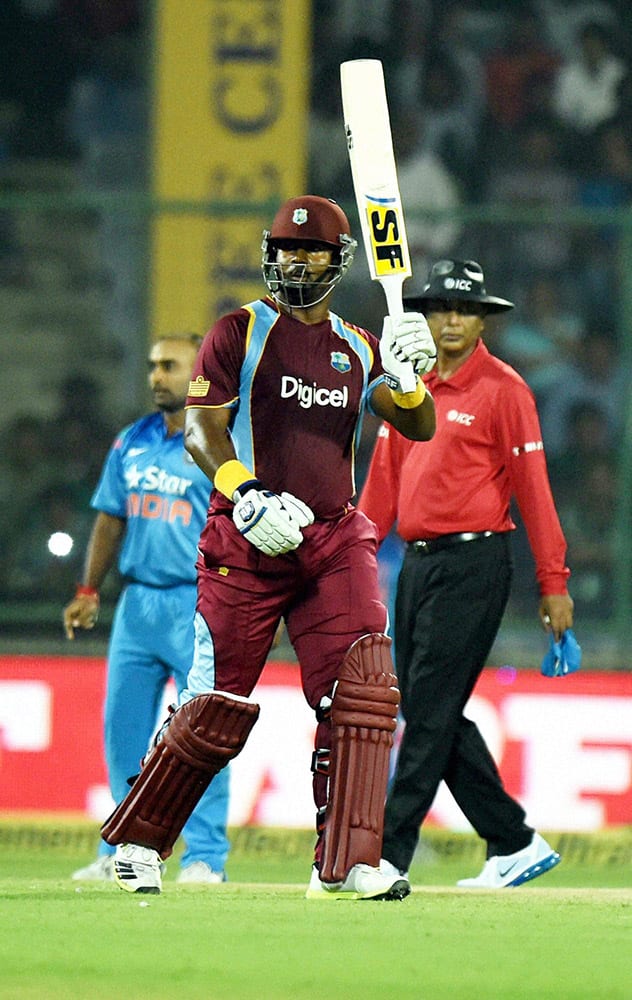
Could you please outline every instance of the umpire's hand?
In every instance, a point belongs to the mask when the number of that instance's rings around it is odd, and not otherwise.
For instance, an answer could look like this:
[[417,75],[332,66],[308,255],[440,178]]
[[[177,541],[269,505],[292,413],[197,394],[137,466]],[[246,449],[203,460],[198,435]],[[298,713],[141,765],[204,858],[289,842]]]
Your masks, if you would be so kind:
[[539,615],[545,631],[553,633],[555,641],[559,641],[566,630],[573,627],[573,612],[574,604],[572,598],[567,594],[542,596],[539,607]]

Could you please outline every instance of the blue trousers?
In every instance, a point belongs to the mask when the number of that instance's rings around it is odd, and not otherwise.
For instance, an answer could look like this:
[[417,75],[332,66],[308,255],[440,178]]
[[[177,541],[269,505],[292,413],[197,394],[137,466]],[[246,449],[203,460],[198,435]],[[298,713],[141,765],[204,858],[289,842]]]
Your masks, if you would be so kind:
[[[104,711],[105,753],[111,793],[117,805],[129,791],[128,778],[138,773],[141,761],[161,720],[158,716],[166,683],[173,676],[179,694],[185,685],[187,674],[193,660],[196,584],[189,584],[163,589],[132,583],[125,586],[115,610],[108,651],[107,684]],[[218,871],[223,871],[230,846],[226,833],[229,799],[229,768],[224,768],[213,780],[183,829],[183,836],[186,847],[180,863],[184,867],[199,859]],[[115,849],[101,840],[99,854],[112,853]]]

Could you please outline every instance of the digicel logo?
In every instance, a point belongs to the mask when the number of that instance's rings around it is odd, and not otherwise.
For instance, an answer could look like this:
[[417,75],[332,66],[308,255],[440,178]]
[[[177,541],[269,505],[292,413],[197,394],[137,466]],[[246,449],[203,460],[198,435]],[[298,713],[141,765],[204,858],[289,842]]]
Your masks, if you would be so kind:
[[348,405],[348,390],[347,385],[341,388],[331,389],[319,386],[317,382],[305,383],[300,378],[284,375],[281,381],[281,399],[296,397],[301,408],[309,409],[313,406],[343,408]]

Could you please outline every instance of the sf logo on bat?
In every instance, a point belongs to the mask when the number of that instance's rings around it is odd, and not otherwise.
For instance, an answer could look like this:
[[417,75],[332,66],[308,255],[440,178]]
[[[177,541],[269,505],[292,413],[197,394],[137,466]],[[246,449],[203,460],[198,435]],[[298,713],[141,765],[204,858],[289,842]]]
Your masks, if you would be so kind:
[[376,271],[378,277],[396,273],[407,270],[407,263],[405,259],[403,223],[401,216],[401,208],[394,199],[390,199],[377,202],[368,198],[366,206],[372,252]]

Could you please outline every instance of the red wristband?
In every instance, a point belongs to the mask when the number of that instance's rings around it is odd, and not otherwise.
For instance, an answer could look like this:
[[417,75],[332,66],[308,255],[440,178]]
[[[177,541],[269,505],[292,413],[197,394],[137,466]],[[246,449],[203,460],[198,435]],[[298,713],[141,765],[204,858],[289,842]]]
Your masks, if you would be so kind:
[[98,601],[99,599],[99,592],[97,589],[87,586],[82,585],[78,585],[76,589],[76,597],[85,596],[90,597]]

